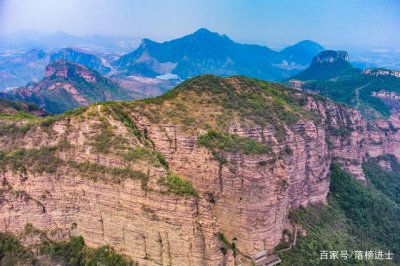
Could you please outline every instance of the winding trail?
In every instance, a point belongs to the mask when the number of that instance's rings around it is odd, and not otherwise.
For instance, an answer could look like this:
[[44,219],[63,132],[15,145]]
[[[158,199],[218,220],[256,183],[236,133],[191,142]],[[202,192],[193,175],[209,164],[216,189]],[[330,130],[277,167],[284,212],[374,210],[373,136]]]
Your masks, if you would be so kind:
[[370,85],[372,83],[367,83],[369,84],[366,84],[355,89],[355,98],[356,102],[355,109],[357,109],[358,110],[360,106],[360,99],[359,94],[360,90]]

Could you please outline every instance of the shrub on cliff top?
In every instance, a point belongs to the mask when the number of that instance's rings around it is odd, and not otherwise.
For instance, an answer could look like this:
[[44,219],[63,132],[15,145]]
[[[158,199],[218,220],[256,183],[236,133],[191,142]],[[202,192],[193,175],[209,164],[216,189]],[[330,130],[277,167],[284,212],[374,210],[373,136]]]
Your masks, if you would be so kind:
[[244,152],[246,155],[271,153],[272,152],[271,148],[253,139],[236,135],[231,134],[224,132],[220,132],[211,130],[206,133],[198,137],[197,141],[198,145],[203,146],[213,151],[219,150],[229,152],[235,153],[240,152]]

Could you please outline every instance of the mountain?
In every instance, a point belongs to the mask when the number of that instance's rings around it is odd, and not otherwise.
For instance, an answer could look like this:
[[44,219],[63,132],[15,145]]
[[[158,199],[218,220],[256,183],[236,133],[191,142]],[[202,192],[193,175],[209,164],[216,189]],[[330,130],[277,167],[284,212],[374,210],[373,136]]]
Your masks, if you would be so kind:
[[384,117],[389,117],[391,113],[396,113],[400,112],[400,72],[398,71],[379,68],[372,68],[361,70],[352,67],[347,60],[348,56],[346,52],[324,51],[314,58],[310,67],[301,73],[292,77],[289,83],[293,86],[310,92],[317,93],[330,98],[338,102],[346,103],[360,111],[366,118],[373,119]]
[[212,32],[206,29],[200,29],[194,33],[181,38],[161,43],[154,42],[148,39],[144,39],[138,49],[128,54],[124,55],[113,63],[117,70],[123,75],[140,75],[148,77],[154,77],[165,74],[174,74],[183,79],[203,74],[212,74],[224,76],[237,75],[244,75],[267,80],[276,80],[285,78],[297,73],[306,67],[311,60],[322,48],[317,44],[309,41],[305,41],[278,52],[264,46],[256,45],[240,44],[233,41],[227,36]]
[[42,107],[52,113],[61,113],[77,107],[99,101],[120,100],[132,99],[128,91],[120,88],[113,82],[103,77],[97,72],[79,64],[63,60],[46,65],[46,77],[38,82],[31,82],[26,86],[7,92],[13,100],[19,100],[34,103]]
[[92,54],[90,54],[84,51],[80,51],[75,49],[69,48],[65,48],[51,54],[50,57],[50,61],[52,62],[60,60],[65,60],[77,63],[85,66],[98,72],[102,74],[105,74],[111,71],[110,67],[105,65],[105,62],[104,62],[98,57]]
[[307,69],[292,77],[292,79],[303,80],[327,80],[354,74],[361,72],[361,70],[355,69],[349,62],[349,57],[347,52],[341,51],[337,51],[328,50],[320,52],[317,56],[316,55],[313,59],[310,65]]
[[296,62],[297,64],[306,66],[309,65],[312,58],[319,53],[325,50],[321,45],[315,42],[309,40],[305,40],[293,45],[285,48],[280,52],[283,57],[289,62]]
[[[59,116],[11,121],[0,121],[0,165],[3,173],[0,188],[0,243],[4,243],[0,261],[12,265],[27,265],[26,260],[36,260],[36,265],[67,264],[108,265],[129,265],[135,263],[141,265],[253,265],[266,259],[272,251],[282,257],[282,265],[320,265],[320,251],[335,247],[352,252],[359,249],[391,250],[395,255],[400,253],[398,228],[400,219],[398,190],[400,122],[396,116],[369,123],[355,110],[322,97],[284,87],[278,84],[242,77],[223,78],[207,75],[187,80],[160,97],[130,102],[114,102],[93,104]],[[64,68],[57,71],[63,76],[69,72]],[[400,261],[396,255],[392,261],[395,266]],[[49,72],[55,74],[54,66]],[[119,251],[124,257],[116,256]]]

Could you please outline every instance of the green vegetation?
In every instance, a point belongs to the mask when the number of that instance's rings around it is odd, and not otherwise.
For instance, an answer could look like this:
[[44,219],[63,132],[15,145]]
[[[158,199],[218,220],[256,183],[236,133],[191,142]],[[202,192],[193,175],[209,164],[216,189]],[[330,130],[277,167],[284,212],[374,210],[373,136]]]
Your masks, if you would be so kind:
[[[46,261],[46,258],[49,257],[53,263],[68,266],[94,266],[98,265],[111,266],[124,266],[133,265],[132,260],[124,256],[115,253],[114,248],[107,246],[102,246],[96,249],[92,249],[86,246],[82,237],[71,237],[69,241],[57,242],[49,240],[45,236],[41,243],[32,248],[33,247],[24,247],[16,236],[8,233],[0,233],[0,265],[8,266],[21,265],[42,265],[42,260]],[[35,230],[40,234],[43,232]]]
[[133,265],[133,262],[129,258],[116,254],[113,248],[109,246],[103,246],[96,249],[91,249],[85,246],[84,239],[81,237],[73,237],[68,241],[64,242],[60,242],[46,241],[41,245],[40,253],[51,256],[54,260],[63,262],[67,265],[74,266],[94,266],[98,265],[111,266],[117,265],[115,266]]
[[135,179],[139,179],[146,183],[148,178],[146,174],[142,172],[133,170],[127,167],[123,168],[113,167],[107,167],[96,163],[92,163],[87,161],[79,163],[75,161],[71,161],[67,164],[72,167],[78,170],[78,171],[86,176],[95,180],[102,179],[106,180],[109,175],[114,182],[121,182],[126,178]]
[[9,167],[9,169],[15,172],[20,172],[25,173],[29,170],[38,173],[48,173],[53,174],[60,170],[61,167],[68,168],[72,167],[73,169],[77,170],[83,175],[95,180],[100,179],[106,180],[110,176],[114,182],[120,182],[126,178],[139,179],[146,184],[148,178],[146,174],[142,172],[133,170],[127,167],[123,168],[113,167],[108,167],[94,163],[88,162],[80,162],[72,161],[66,162],[59,158],[56,153],[58,147],[43,147],[39,149],[21,149],[10,152],[0,151],[0,166],[3,171]]
[[321,95],[328,97],[337,102],[340,102],[356,108],[367,118],[372,119],[389,116],[391,107],[389,103],[385,103],[382,99],[372,96],[372,92],[377,92],[384,90],[394,92],[400,95],[400,79],[392,76],[373,76],[360,74],[338,79],[339,80],[323,81],[312,81],[308,82],[304,85],[304,89],[317,92]]
[[239,152],[243,152],[247,155],[254,154],[263,154],[272,152],[271,148],[253,139],[223,132],[219,132],[211,130],[206,133],[198,137],[197,141],[198,145],[203,146],[213,151],[222,151],[235,153]]
[[156,166],[161,165],[166,169],[170,168],[169,167],[168,163],[162,154],[151,149],[146,147],[136,147],[124,155],[125,160],[130,161],[134,161],[138,160],[147,161],[151,163]]
[[136,137],[140,140],[141,140],[142,136],[142,134],[140,130],[137,127],[135,123],[126,112],[123,111],[123,107],[119,104],[113,104],[112,107],[112,115],[113,115],[115,119],[120,121],[127,127],[132,130],[132,131]]
[[238,251],[237,252],[236,246],[234,241],[232,241],[232,243],[229,242],[225,235],[221,232],[219,234],[219,238],[223,245],[221,248],[221,252],[224,254],[226,254],[228,250],[232,250],[233,251],[233,255],[236,256]]
[[[347,173],[340,169],[337,165],[332,165],[331,170],[331,182],[328,206],[317,205],[306,209],[302,208],[291,212],[292,219],[298,224],[302,225],[308,234],[304,237],[300,236],[296,245],[288,252],[278,252],[283,261],[282,265],[364,265],[363,261],[358,261],[354,259],[335,261],[330,260],[320,261],[320,250],[333,251],[346,250],[350,253],[354,251],[381,250],[385,252],[389,250],[395,254],[393,262],[386,260],[386,265],[394,265],[399,263],[400,259],[398,255],[400,251],[400,236],[397,232],[400,228],[400,206],[378,189],[362,185]],[[368,179],[377,178],[370,172],[366,172]]]
[[169,171],[166,177],[162,178],[159,180],[159,184],[164,185],[168,187],[168,191],[177,195],[184,196],[190,196],[199,197],[198,193],[195,188],[194,188],[190,182],[183,179],[176,174],[170,171]]
[[[375,188],[379,190],[386,195],[393,201],[400,205],[400,164],[393,155],[387,155],[376,158],[370,158],[365,162],[363,163],[363,167],[364,171],[370,182]],[[391,170],[383,169],[378,164],[379,160],[385,161],[390,166]]]
[[332,136],[344,137],[346,137],[350,136],[351,133],[349,128],[344,126],[340,126],[337,128],[330,127],[329,126],[328,131]]
[[[225,131],[233,120],[238,121],[245,125],[273,126],[276,130],[276,135],[279,140],[283,140],[286,132],[285,125],[291,125],[297,122],[299,118],[304,117],[319,122],[319,115],[303,108],[307,101],[306,96],[300,94],[296,91],[280,85],[239,76],[239,77],[222,78],[210,75],[205,75],[187,80],[172,90],[159,97],[134,102],[138,110],[148,108],[141,112],[151,120],[159,121],[165,118],[180,124],[184,128],[191,130],[195,124],[197,128]],[[164,105],[164,109],[153,105]],[[205,112],[199,112],[200,107]]]
[[17,125],[13,123],[0,123],[0,136],[10,136],[16,138],[18,138],[25,135],[31,128],[32,126],[32,124],[26,123],[28,124],[18,125]]
[[100,122],[100,123],[95,126],[94,129],[99,132],[97,135],[92,138],[91,144],[94,148],[96,152],[105,154],[109,153],[111,149],[118,150],[125,149],[128,143],[128,140],[122,137],[115,134],[112,127],[108,121],[104,117]]
[[19,240],[9,233],[0,232],[0,265],[7,266],[12,266],[17,265],[21,263],[34,265],[35,261],[34,257],[32,252],[27,249],[21,244]]
[[57,171],[58,167],[62,165],[63,161],[59,158],[55,156],[56,147],[43,147],[39,149],[23,149],[17,150],[10,152],[0,151],[0,164],[2,169],[6,169],[6,165],[10,167],[12,171],[21,172],[26,172],[28,168],[35,172],[40,173],[54,173]]
[[353,67],[350,63],[344,60],[338,60],[332,63],[319,63],[311,64],[307,69],[300,73],[294,76],[293,79],[304,80],[328,80],[333,79],[339,77],[356,75],[360,73],[361,70]]
[[11,114],[0,113],[0,119],[5,120],[28,120],[37,119],[37,116],[34,115],[26,112],[24,111],[18,111],[18,112]]

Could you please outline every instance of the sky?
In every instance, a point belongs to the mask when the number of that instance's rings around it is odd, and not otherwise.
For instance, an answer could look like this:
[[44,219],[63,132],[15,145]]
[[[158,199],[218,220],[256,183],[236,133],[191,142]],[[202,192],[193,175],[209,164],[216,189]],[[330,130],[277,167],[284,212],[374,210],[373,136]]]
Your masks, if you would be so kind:
[[368,45],[386,47],[400,47],[400,0],[253,0],[64,0],[0,0],[0,33],[10,33],[22,30],[33,30],[49,32],[63,31],[75,35],[84,35],[101,34],[151,38],[158,41],[168,40],[188,34],[200,28],[204,28],[225,34],[237,41],[275,46],[281,46],[294,43],[307,38],[328,46],[363,46]]

